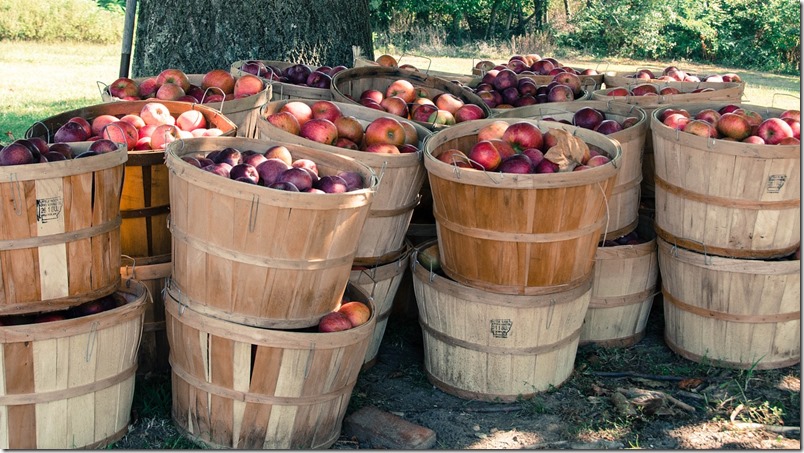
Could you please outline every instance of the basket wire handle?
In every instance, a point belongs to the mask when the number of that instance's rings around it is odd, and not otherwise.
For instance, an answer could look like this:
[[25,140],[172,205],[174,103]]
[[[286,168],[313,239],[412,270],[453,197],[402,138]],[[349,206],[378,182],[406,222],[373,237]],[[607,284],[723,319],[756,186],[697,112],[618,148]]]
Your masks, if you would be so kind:
[[374,297],[377,284],[378,283],[376,279],[376,273],[377,267],[375,266],[371,268],[371,273],[368,272],[367,273],[368,269],[361,269],[360,273],[366,275],[372,282],[372,288],[370,293],[370,297]]
[[223,104],[225,100],[225,93],[221,89],[217,87],[212,86],[205,89],[205,90],[202,96],[201,102],[199,103],[203,104],[210,90],[216,90],[220,92],[223,97],[222,98],[220,102],[220,106],[217,110],[222,112],[223,106]]
[[87,340],[85,355],[85,362],[89,363],[91,359],[95,344],[97,336],[97,332],[99,324],[98,321],[93,321],[90,327],[90,331],[88,335]]
[[254,232],[256,226],[258,209],[259,209],[259,205],[260,197],[256,194],[252,194],[251,206],[249,212],[248,232]]
[[9,179],[12,185],[12,200],[14,211],[17,216],[22,216],[23,212],[22,206],[23,204],[21,183],[18,178],[16,173],[12,173],[9,175]]
[[551,298],[547,316],[545,328],[549,329],[551,325],[554,313],[554,310],[556,302],[555,298]]
[[800,100],[800,96],[796,96],[792,94],[775,92],[772,97],[772,100],[771,107],[775,108],[775,104],[777,96],[785,96],[792,97],[792,98]]
[[605,242],[607,235],[609,227],[610,217],[610,212],[609,203],[604,190],[599,182],[597,182],[597,185],[600,190],[602,194],[606,210],[606,221],[603,233],[602,242]]
[[[103,98],[104,92],[105,92],[109,89],[109,85],[108,85],[101,81],[96,81],[97,86],[102,100]],[[109,91],[109,93],[111,97],[111,93]],[[102,85],[103,87],[100,86]]]
[[37,125],[41,125],[45,129],[46,137],[45,137],[49,144],[51,140],[51,136],[50,131],[47,125],[40,121],[36,121],[27,129],[24,135],[26,139],[33,137],[33,131]]
[[[705,243],[700,241],[692,240],[693,239],[683,238],[688,241],[696,243],[701,245],[703,249],[704,259],[704,265],[712,265],[713,260],[712,256],[708,254],[707,247]],[[679,247],[677,243],[678,239],[675,235],[673,239],[674,243],[671,249],[671,253],[672,253],[674,257],[678,257],[678,251]]]

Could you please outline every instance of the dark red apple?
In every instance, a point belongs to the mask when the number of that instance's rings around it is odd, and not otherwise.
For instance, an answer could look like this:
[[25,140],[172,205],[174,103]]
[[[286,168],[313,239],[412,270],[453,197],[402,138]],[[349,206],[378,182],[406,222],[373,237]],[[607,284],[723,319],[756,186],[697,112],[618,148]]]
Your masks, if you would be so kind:
[[260,184],[267,187],[275,183],[278,179],[281,173],[292,167],[280,158],[268,158],[264,163],[259,164],[256,168],[260,178]]

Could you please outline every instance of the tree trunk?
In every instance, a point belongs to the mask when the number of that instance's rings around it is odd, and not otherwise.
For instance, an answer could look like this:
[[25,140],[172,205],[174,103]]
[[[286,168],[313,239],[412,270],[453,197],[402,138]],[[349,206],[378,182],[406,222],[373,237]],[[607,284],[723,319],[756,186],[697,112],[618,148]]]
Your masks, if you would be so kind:
[[564,4],[566,20],[568,21],[571,20],[571,15],[570,11],[569,0],[564,0]]
[[329,0],[323,1],[301,0],[290,2],[271,0],[236,0],[227,2],[214,0],[173,0],[167,4],[160,0],[139,0],[138,22],[136,30],[132,70],[132,77],[154,76],[164,69],[174,67],[189,73],[204,73],[212,69],[228,69],[233,62],[246,59],[277,60],[316,65],[344,65],[351,67],[353,62],[352,45],[360,46],[365,58],[374,59],[368,0]]

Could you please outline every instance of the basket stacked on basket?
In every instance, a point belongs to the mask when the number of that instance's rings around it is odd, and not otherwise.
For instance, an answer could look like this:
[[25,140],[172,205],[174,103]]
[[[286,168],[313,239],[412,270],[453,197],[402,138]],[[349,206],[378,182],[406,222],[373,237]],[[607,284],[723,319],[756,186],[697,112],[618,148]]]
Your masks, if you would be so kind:
[[[432,136],[426,144],[425,162],[431,185],[438,243],[420,246],[411,261],[415,291],[425,343],[425,364],[429,379],[442,390],[464,398],[511,402],[563,383],[571,375],[584,317],[590,300],[596,250],[606,222],[605,200],[611,196],[621,158],[620,144],[599,133],[555,122],[519,119],[508,125],[525,124],[516,129],[537,130],[561,143],[536,146],[548,148],[556,169],[571,170],[569,155],[578,160],[590,144],[601,153],[601,165],[574,171],[522,174],[484,170],[456,164],[455,151],[477,155],[470,150],[486,140],[477,141],[496,120],[482,120],[451,127]],[[433,265],[432,255],[438,255],[441,272]]]
[[6,449],[49,449],[94,448],[112,443],[127,433],[129,423],[139,343],[147,294],[144,287],[136,281],[120,281],[120,195],[127,154],[124,147],[116,145],[101,153],[89,151],[90,142],[62,143],[57,147],[38,137],[13,142],[0,151],[1,200],[0,219],[0,328],[0,374],[3,378],[0,395],[0,447]]
[[[366,359],[367,367],[374,360],[382,338],[393,301],[408,260],[409,248],[405,242],[406,234],[414,209],[419,202],[421,189],[426,177],[421,149],[431,131],[415,123],[383,112],[356,105],[334,101],[284,100],[269,103],[263,108],[259,128],[261,138],[295,144],[350,158],[367,165],[378,175],[379,181],[365,224],[360,232],[351,280],[374,298],[379,314],[375,336]],[[311,132],[301,136],[283,128],[274,119],[295,111],[298,117],[302,117],[298,110],[333,111],[333,123],[338,131],[338,141],[327,143],[316,141],[317,136]],[[399,152],[398,148],[389,148],[392,152],[374,152],[365,143],[397,138],[403,140],[393,132],[403,131],[405,143],[400,145],[406,152]],[[359,143],[350,142],[351,148],[344,148],[342,139],[349,135]],[[361,131],[345,129],[344,124],[351,124]]]
[[[670,106],[655,111],[651,117],[656,168],[656,225],[666,328],[665,339],[671,349],[688,359],[727,367],[764,369],[791,366],[800,360],[800,147],[789,124],[780,118],[791,116],[798,122],[799,112],[755,106],[723,103],[702,103]],[[662,114],[681,111],[688,113],[704,137],[692,133],[696,128],[671,127],[661,120]],[[713,112],[716,116],[713,125],[699,119]]]
[[[337,440],[348,400],[364,360],[378,317],[375,305],[363,291],[348,282],[360,232],[365,222],[377,186],[374,171],[353,159],[289,143],[230,137],[216,137],[171,143],[166,152],[171,184],[173,271],[166,292],[167,332],[170,339],[174,421],[187,435],[209,446],[250,449],[275,448],[328,448]],[[312,180],[310,171],[333,184],[352,173],[355,186],[304,188]],[[352,323],[342,310],[348,301],[361,304],[365,317]],[[335,327],[326,320],[335,314],[347,323]],[[205,159],[214,163],[199,169]],[[248,166],[260,169],[250,173]]]
[[[169,365],[162,290],[171,271],[171,235],[168,227],[170,211],[169,179],[165,159],[164,146],[133,146],[127,141],[127,157],[119,202],[120,217],[118,252],[122,257],[116,259],[119,276],[136,279],[148,288],[153,303],[146,305],[144,331],[139,354],[138,372],[144,374],[153,371],[167,372]],[[74,118],[84,118],[103,136],[103,127],[108,127],[106,136],[117,138],[113,133],[121,131],[116,122],[121,121],[136,125],[133,133],[143,136],[137,141],[145,140],[154,143],[177,139],[174,135],[179,131],[186,133],[205,131],[226,136],[234,136],[238,129],[235,123],[216,109],[208,105],[175,101],[132,100],[99,104],[59,114],[36,123],[29,130],[29,135],[46,135],[53,138],[60,128]],[[187,125],[186,118],[194,118],[192,126]]]

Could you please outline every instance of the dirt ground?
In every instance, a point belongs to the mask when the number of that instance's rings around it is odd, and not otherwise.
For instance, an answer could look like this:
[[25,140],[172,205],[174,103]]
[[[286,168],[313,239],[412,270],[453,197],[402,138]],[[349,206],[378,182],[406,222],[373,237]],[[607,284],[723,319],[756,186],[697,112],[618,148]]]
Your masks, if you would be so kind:
[[[762,371],[732,370],[694,363],[675,355],[664,343],[661,296],[656,298],[644,340],[629,348],[604,349],[593,346],[579,346],[573,373],[567,381],[554,390],[538,394],[532,399],[504,404],[465,400],[446,393],[428,382],[424,365],[424,348],[411,287],[407,274],[401,285],[375,365],[361,372],[345,416],[367,405],[372,405],[436,432],[435,449],[611,449],[629,448],[660,449],[800,449],[800,365],[782,369]],[[151,403],[144,397],[142,381],[135,396],[134,417],[129,434],[111,447],[120,449],[179,448],[201,448],[182,437],[169,419],[170,379],[156,376],[149,378],[158,385],[150,390]],[[342,435],[332,449],[377,449],[383,446]],[[652,398],[636,395],[640,392],[656,391]]]

